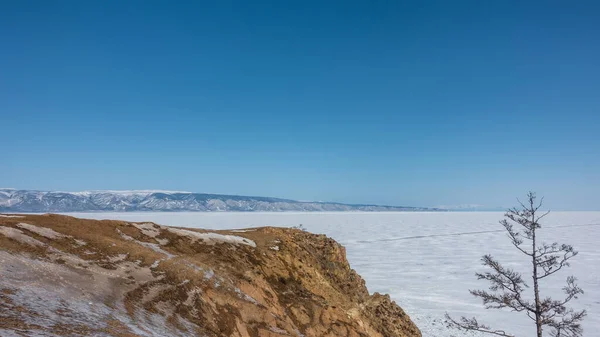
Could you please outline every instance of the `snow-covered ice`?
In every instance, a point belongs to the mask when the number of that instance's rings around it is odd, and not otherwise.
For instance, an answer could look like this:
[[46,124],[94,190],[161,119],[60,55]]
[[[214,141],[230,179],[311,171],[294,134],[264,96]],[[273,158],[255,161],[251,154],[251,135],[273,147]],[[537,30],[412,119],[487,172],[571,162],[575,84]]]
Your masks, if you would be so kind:
[[[388,293],[413,319],[426,337],[465,336],[447,329],[443,321],[444,314],[476,316],[484,322],[520,336],[532,335],[531,323],[522,314],[484,309],[479,301],[468,293],[468,289],[486,289],[488,284],[475,278],[475,272],[484,270],[480,263],[481,255],[490,253],[507,266],[526,272],[529,262],[512,247],[498,221],[502,219],[502,212],[396,213],[348,213],[81,213],[68,215],[98,219],[118,219],[128,221],[151,221],[159,224],[191,228],[224,229],[267,226],[302,226],[311,232],[327,234],[345,246],[351,266],[364,278],[370,291]],[[585,293],[571,305],[577,309],[585,309],[589,312],[583,324],[585,336],[593,336],[600,333],[600,226],[600,212],[553,212],[543,221],[542,240],[548,242],[555,241],[572,244],[580,253],[573,259],[570,267],[544,280],[542,291],[552,295],[559,295],[567,275],[575,275]]]

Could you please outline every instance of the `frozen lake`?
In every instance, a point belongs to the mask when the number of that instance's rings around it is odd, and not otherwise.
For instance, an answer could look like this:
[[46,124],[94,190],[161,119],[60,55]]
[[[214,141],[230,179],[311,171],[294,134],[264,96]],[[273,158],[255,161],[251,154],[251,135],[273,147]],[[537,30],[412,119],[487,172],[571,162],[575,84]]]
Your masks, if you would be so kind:
[[[365,279],[370,292],[388,293],[413,319],[426,337],[463,336],[461,332],[449,331],[444,325],[443,318],[445,311],[456,317],[462,315],[476,316],[494,328],[503,329],[518,336],[533,335],[530,322],[523,314],[483,309],[480,301],[469,294],[468,289],[487,289],[487,283],[476,280],[475,272],[484,270],[480,264],[480,257],[488,252],[507,266],[526,272],[530,262],[513,248],[499,222],[504,214],[499,212],[413,213],[353,213],[68,213],[73,216],[96,219],[117,219],[129,221],[151,221],[165,225],[214,229],[226,229],[265,226],[295,226],[301,224],[310,232],[323,233],[335,239],[347,248],[347,255],[352,267]],[[542,281],[544,294],[560,295],[567,275],[575,275],[586,294],[571,303],[575,309],[587,309],[588,315],[584,322],[584,336],[600,335],[600,212],[554,212],[544,219],[541,233],[542,241],[572,244],[579,253],[572,261],[572,266]]]

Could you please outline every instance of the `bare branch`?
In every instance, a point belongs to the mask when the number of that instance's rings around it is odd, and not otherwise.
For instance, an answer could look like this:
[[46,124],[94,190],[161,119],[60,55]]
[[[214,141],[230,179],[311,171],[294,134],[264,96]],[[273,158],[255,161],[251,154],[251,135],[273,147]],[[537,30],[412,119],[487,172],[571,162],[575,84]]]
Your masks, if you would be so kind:
[[532,253],[530,253],[521,247],[522,242],[523,244],[523,239],[521,238],[520,233],[516,231],[513,229],[513,225],[509,223],[506,219],[504,219],[499,223],[504,226],[510,239],[513,246],[519,250],[524,254],[532,257]]
[[524,254],[530,256],[532,256],[532,254],[525,250],[520,247],[515,241],[511,241],[511,242],[515,248],[516,248]]
[[[544,245],[538,249],[538,254],[536,260],[536,264],[543,270],[543,274],[537,277],[538,280],[549,276],[570,265],[568,261],[579,253],[574,250],[572,246],[563,244],[559,248],[557,243],[553,243],[552,245]],[[562,256],[554,255],[558,253],[562,253]]]
[[[527,210],[529,209],[528,206],[525,206],[518,197],[517,200],[518,201],[520,205],[523,210]],[[531,199],[528,200],[531,202]]]
[[494,335],[498,336],[509,337],[515,337],[513,334],[509,334],[502,330],[492,330],[489,326],[479,323],[475,318],[471,318],[461,317],[459,322],[450,317],[447,312],[445,316],[449,326],[456,328],[460,330],[475,331]]
[[545,212],[543,215],[542,215],[536,218],[535,221],[536,223],[540,221],[538,220],[540,220],[549,214],[550,214],[550,211]]
[[[532,209],[535,211],[539,210],[542,206],[543,205],[544,197],[542,197],[541,196],[540,201],[536,207]],[[533,200],[532,204],[533,206],[536,196],[535,198],[535,194],[533,194]]]
[[577,337],[582,336],[583,330],[581,326],[581,322],[587,314],[585,310],[579,311],[574,311],[570,308],[560,320],[555,320],[548,324],[546,324],[554,329],[549,335],[556,337]]
[[561,301],[553,300],[551,298],[547,298],[542,301],[540,306],[543,314],[551,313],[562,314],[566,311],[565,304],[572,300],[572,299],[576,299],[579,295],[584,293],[582,289],[576,284],[576,278],[572,276],[567,278],[567,285],[563,289],[566,295],[565,299]]
[[523,280],[521,274],[511,269],[504,268],[500,264],[489,255],[485,255],[482,259],[484,265],[492,269],[495,272],[477,273],[476,276],[480,279],[488,280],[491,284],[490,289],[494,293],[478,290],[470,290],[471,294],[482,299],[484,305],[488,308],[492,308],[496,309],[503,308],[509,308],[514,311],[534,311],[534,306],[521,298],[521,294],[528,286]]

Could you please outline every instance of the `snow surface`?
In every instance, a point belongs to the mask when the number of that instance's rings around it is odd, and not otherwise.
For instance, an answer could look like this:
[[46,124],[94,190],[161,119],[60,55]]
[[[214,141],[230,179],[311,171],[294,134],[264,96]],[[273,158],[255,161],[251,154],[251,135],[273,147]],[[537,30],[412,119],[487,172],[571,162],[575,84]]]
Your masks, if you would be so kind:
[[[446,329],[443,318],[445,311],[456,317],[461,315],[476,316],[483,322],[520,336],[533,335],[530,322],[522,314],[495,310],[484,310],[479,300],[468,294],[468,289],[486,289],[488,284],[475,278],[475,272],[484,270],[479,263],[483,254],[490,253],[507,266],[526,272],[529,262],[512,247],[498,221],[502,219],[503,212],[445,212],[367,213],[351,212],[345,213],[81,213],[68,215],[97,219],[117,219],[129,221],[150,221],[164,225],[212,229],[226,229],[267,226],[297,226],[301,224],[310,232],[327,234],[345,246],[351,266],[364,278],[370,291],[388,293],[412,318],[426,337],[472,336]],[[542,281],[542,291],[551,295],[560,295],[567,275],[575,275],[586,293],[571,304],[575,309],[585,309],[589,312],[583,324],[585,336],[594,336],[600,333],[600,212],[552,212],[545,220],[541,235],[544,242],[556,241],[572,244],[580,253],[573,259],[570,267]]]

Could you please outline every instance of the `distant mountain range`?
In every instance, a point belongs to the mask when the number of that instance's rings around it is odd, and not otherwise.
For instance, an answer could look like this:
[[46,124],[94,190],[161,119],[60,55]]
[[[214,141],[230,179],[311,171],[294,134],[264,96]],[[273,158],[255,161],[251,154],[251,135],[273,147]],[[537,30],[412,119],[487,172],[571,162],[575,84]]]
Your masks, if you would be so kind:
[[436,208],[350,204],[346,204],[331,202],[308,202],[277,198],[197,193],[188,192],[143,190],[131,191],[93,191],[73,192],[0,189],[0,212],[96,212],[100,211],[119,212],[142,211],[156,211],[160,212],[173,211],[216,212],[223,211],[264,212],[303,211],[310,212],[331,211],[442,211]]
[[479,212],[496,211],[505,211],[508,207],[494,206],[489,206],[477,204],[463,204],[459,205],[439,205],[434,208],[444,210],[450,211],[467,212],[474,212],[481,211]]

